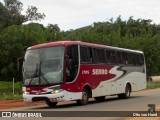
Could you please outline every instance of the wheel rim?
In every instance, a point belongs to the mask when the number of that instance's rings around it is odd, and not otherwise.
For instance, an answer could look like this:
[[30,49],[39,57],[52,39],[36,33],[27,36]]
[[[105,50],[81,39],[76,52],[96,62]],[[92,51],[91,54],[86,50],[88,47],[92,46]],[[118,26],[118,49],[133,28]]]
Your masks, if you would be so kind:
[[82,96],[82,100],[83,102],[87,102],[87,99],[88,97],[86,92],[83,92]]
[[129,87],[127,87],[126,92],[127,97],[131,96],[130,95],[130,91]]

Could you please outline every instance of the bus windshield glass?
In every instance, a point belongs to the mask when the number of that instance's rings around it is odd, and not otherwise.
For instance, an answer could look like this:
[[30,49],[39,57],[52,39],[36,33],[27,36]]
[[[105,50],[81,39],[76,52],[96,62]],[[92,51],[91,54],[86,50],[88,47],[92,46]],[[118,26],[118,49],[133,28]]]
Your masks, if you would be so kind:
[[26,85],[43,85],[54,84],[58,84],[63,82],[63,76],[64,52],[64,48],[63,46],[59,46],[57,47],[49,47],[37,49],[33,49],[29,50],[26,52],[23,64],[23,84]]

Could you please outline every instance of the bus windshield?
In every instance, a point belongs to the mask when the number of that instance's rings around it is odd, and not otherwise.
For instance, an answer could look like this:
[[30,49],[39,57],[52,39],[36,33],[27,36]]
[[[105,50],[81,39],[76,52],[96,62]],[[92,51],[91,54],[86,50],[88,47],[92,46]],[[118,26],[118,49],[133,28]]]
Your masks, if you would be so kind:
[[64,52],[64,47],[62,46],[58,46],[56,47],[49,47],[37,49],[33,49],[29,50],[26,52],[23,64],[23,84],[26,85],[40,85],[55,84],[62,83],[63,81],[63,76]]

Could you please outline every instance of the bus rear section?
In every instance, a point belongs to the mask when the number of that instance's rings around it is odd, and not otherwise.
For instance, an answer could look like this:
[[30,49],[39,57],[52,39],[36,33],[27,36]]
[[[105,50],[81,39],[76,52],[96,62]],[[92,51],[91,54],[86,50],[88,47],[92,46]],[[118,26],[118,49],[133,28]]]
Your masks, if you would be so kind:
[[28,49],[25,55],[23,66],[23,95],[24,101],[29,102],[33,102],[38,101],[45,100],[50,107],[54,107],[58,102],[67,101],[77,101],[78,104],[83,105],[87,104],[89,98],[94,98],[97,100],[104,100],[106,95],[118,95],[119,98],[129,98],[132,91],[136,91],[141,90],[146,88],[146,70],[144,56],[143,52],[107,46],[101,45],[82,42],[62,41],[64,42],[55,42],[34,46]]

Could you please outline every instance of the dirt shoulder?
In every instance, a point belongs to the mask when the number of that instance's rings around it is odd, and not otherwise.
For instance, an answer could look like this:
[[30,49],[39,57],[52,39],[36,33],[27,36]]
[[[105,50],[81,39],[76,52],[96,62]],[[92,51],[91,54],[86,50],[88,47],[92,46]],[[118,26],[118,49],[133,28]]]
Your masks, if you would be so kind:
[[34,106],[42,105],[46,103],[42,102],[37,102],[29,103],[25,102],[22,100],[1,100],[0,103],[0,110],[3,109],[8,109],[20,107]]

